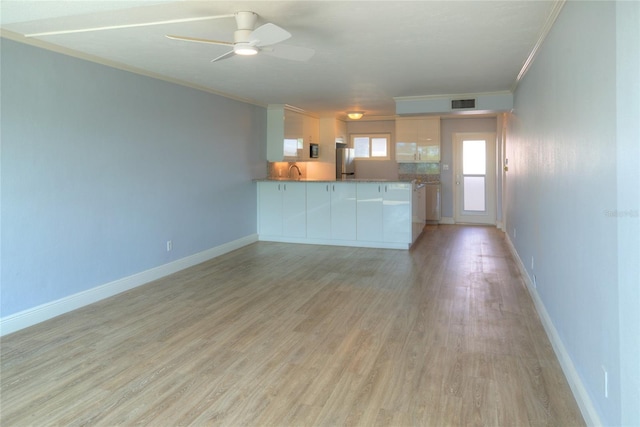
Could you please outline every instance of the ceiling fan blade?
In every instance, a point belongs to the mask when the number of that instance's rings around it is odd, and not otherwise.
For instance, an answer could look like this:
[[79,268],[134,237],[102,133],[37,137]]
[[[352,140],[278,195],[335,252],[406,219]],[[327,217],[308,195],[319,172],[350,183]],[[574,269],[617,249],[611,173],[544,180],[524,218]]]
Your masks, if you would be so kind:
[[231,51],[228,52],[215,58],[209,62],[215,62],[226,59],[236,54],[235,53],[232,49]]
[[282,28],[276,25],[271,23],[267,23],[259,27],[252,32],[250,36],[251,42],[256,41],[255,45],[259,47],[263,46],[267,46],[279,43],[291,37],[290,33]]
[[219,15],[202,17],[186,18],[167,20],[143,23],[118,25],[94,27],[80,29],[68,30],[52,31],[35,33],[25,34],[24,37],[35,37],[55,35],[78,33],[87,32],[108,30],[129,28],[151,26],[168,24],[190,22],[222,18],[233,17],[234,15]]
[[291,60],[296,61],[307,61],[315,54],[315,50],[310,48],[296,46],[284,44],[279,44],[274,46],[270,46],[266,48],[262,48],[261,51],[269,55],[279,58]]
[[174,40],[210,44],[221,45],[232,46],[235,44],[232,42],[221,41],[206,39],[196,38],[183,36],[173,35],[167,35],[164,37]]

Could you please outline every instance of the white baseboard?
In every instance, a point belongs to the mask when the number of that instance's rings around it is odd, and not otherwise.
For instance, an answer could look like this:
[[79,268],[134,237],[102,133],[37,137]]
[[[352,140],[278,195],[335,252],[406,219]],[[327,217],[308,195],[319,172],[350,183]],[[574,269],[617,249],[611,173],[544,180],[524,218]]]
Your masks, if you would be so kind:
[[161,278],[187,268],[217,257],[234,250],[258,241],[258,234],[253,234],[180,259],[145,271],[126,277],[47,303],[4,317],[0,319],[0,336],[6,335],[82,307]]
[[441,224],[447,224],[451,225],[455,224],[455,221],[453,217],[441,217],[440,221],[438,222]]
[[546,309],[531,279],[508,234],[505,233],[507,243],[512,254],[515,259],[528,291],[532,298],[537,312],[554,351],[579,407],[582,415],[585,421],[588,426],[602,426],[602,423],[593,403],[587,392],[585,387]]

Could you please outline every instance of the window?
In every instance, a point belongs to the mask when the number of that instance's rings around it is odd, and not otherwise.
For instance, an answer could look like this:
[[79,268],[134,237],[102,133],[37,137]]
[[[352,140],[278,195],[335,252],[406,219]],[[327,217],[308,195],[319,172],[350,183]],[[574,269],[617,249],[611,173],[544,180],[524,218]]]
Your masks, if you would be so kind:
[[390,159],[389,152],[390,138],[390,134],[352,134],[351,139],[352,145],[354,149],[354,157],[357,159],[384,160]]

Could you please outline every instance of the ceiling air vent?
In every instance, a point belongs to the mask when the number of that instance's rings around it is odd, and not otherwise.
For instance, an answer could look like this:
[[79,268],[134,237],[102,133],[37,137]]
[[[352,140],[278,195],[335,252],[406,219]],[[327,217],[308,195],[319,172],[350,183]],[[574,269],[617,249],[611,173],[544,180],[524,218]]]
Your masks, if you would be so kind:
[[475,108],[475,99],[460,99],[458,100],[452,100],[451,103],[451,109],[471,109]]

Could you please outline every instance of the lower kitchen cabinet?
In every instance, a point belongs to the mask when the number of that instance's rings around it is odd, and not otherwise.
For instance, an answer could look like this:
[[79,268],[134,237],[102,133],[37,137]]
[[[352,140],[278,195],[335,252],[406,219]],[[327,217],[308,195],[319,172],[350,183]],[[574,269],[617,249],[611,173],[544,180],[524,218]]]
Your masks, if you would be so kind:
[[426,222],[426,185],[413,188],[412,213],[412,223],[413,221],[412,232],[413,234],[412,239],[414,242],[423,230]]
[[336,240],[356,240],[356,187],[355,183],[341,182],[330,183],[331,191],[331,239]]
[[362,241],[383,241],[383,184],[377,183],[365,183],[359,182],[357,185],[357,240]]
[[357,241],[373,241],[393,243],[412,243],[412,185],[408,183],[357,183]]
[[258,225],[260,234],[270,236],[301,237],[306,237],[306,187],[305,183],[285,181],[287,182],[268,181],[258,183],[258,190],[259,218]]
[[270,181],[266,180],[258,182],[258,230],[260,240],[303,243],[407,249],[414,240],[412,236],[412,184],[403,182],[312,182]]
[[331,239],[331,186],[329,183],[315,182],[311,182],[307,184],[306,212],[307,210],[307,230],[306,234],[308,238],[327,239]]
[[384,189],[383,194],[383,221],[382,225],[383,237],[383,242],[408,243],[412,242],[412,183],[388,183],[383,185]]

